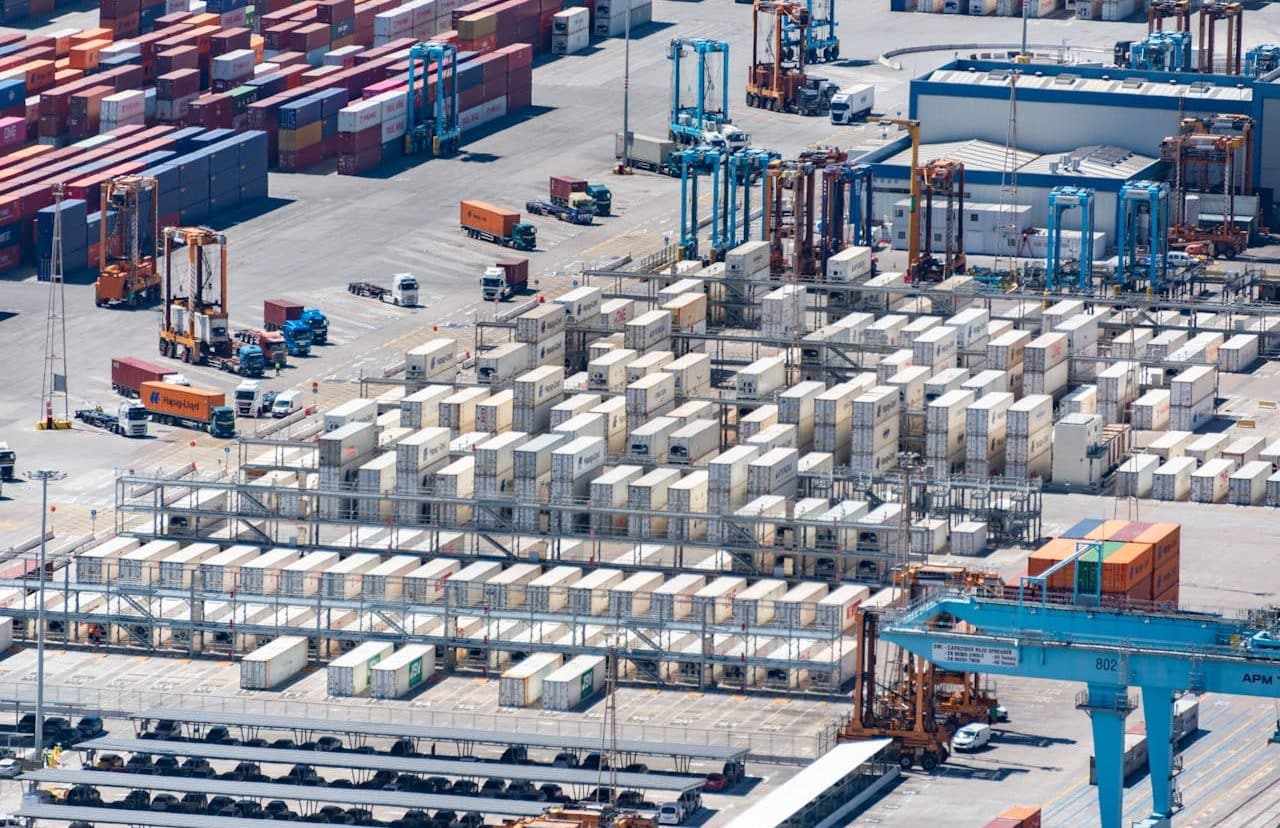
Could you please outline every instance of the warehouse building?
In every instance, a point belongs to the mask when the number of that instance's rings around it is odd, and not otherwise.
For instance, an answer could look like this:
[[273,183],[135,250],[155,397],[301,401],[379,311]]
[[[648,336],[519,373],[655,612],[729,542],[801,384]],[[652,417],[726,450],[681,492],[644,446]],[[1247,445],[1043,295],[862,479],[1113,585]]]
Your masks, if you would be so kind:
[[[1161,169],[1161,161],[1117,146],[1099,145],[1063,148],[1042,155],[1023,148],[1009,152],[1004,144],[975,138],[923,144],[919,149],[920,164],[944,158],[962,161],[965,167],[965,214],[963,218],[966,252],[972,254],[1042,256],[1050,190],[1058,186],[1088,187],[1095,191],[1095,250],[1101,255],[1115,239],[1117,194],[1126,182],[1157,176]],[[891,223],[891,241],[895,249],[905,249],[909,198],[910,143],[904,136],[868,158],[875,163],[876,190],[873,215]],[[942,240],[941,220],[945,204],[934,201],[935,248]],[[1016,173],[1016,206],[1006,191],[1012,180],[1006,168]],[[1064,216],[1064,228],[1079,230],[1079,214]]]
[[[1274,80],[1253,80],[1228,75],[1186,75],[1094,66],[1044,65],[1017,67],[1004,62],[956,60],[911,82],[910,115],[921,121],[921,140],[926,144],[982,140],[1004,147],[1009,129],[1011,74],[1021,68],[1017,81],[1017,147],[1052,158],[1073,147],[1111,146],[1151,158],[1158,156],[1161,139],[1178,133],[1183,118],[1205,118],[1220,114],[1250,115],[1257,128],[1252,142],[1251,183],[1261,196],[1261,216],[1270,210],[1272,192],[1280,185],[1280,140],[1268,139],[1267,128],[1271,121],[1280,124],[1280,85]],[[1246,215],[1259,208],[1237,204],[1237,212]],[[1108,210],[1098,212],[1099,220],[1108,220]],[[1093,186],[1091,182],[1069,181],[1078,185]]]

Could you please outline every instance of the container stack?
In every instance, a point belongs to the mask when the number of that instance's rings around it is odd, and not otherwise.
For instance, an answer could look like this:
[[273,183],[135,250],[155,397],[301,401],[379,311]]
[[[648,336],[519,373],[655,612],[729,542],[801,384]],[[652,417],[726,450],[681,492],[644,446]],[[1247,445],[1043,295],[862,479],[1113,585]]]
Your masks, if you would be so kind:
[[897,464],[901,407],[898,389],[890,386],[877,386],[852,400],[851,452],[849,466],[855,471],[874,473],[886,471]]
[[585,436],[574,439],[551,451],[550,482],[550,496],[553,503],[562,504],[583,504],[583,512],[579,514],[560,512],[561,517],[588,525],[586,506],[591,481],[599,475],[607,457],[607,445],[603,438],[592,436]]
[[1193,502],[1206,503],[1216,503],[1224,501],[1227,495],[1230,477],[1236,468],[1235,461],[1220,457],[1207,461],[1191,473],[1190,488],[1190,497]]
[[1086,487],[1091,487],[1100,482],[1104,470],[1104,459],[1098,456],[1095,448],[1101,444],[1103,421],[1100,415],[1079,413],[1065,415],[1054,426],[1052,461],[1052,479],[1057,483]]
[[[1053,540],[1033,553],[1028,561],[1028,575],[1037,575],[1073,555],[1087,542],[1095,542],[1101,547],[1083,553],[1076,566],[1067,566],[1050,576],[1049,590],[1072,590],[1073,584],[1080,592],[1088,594],[1100,588],[1105,599],[1176,604],[1179,598],[1180,562],[1180,524],[1085,520],[1072,527],[1059,538]],[[1097,559],[1099,550],[1102,559],[1100,580]]]
[[513,388],[514,393],[512,426],[517,430],[529,433],[538,433],[546,431],[550,425],[551,409],[563,399],[565,374],[563,367],[546,365],[529,371],[516,379]]
[[[1007,809],[996,819],[987,824],[984,828],[1042,828],[1041,808],[1028,806],[1015,806]],[[1002,0],[999,7],[999,14],[1010,14],[1002,10],[1006,8],[1006,3]],[[1029,3],[1035,3],[1037,0],[1024,0]],[[1049,0],[1040,0],[1041,3]],[[1017,0],[1013,0],[1016,4]]]
[[1179,456],[1166,461],[1155,471],[1152,494],[1155,499],[1165,501],[1184,501],[1190,494],[1192,473],[1197,469],[1197,459],[1185,456]]
[[1131,403],[1137,398],[1140,387],[1141,364],[1130,361],[1119,361],[1097,373],[1096,383],[1097,391],[1096,412],[1102,415],[1106,423],[1121,423],[1125,421]]
[[1131,408],[1131,424],[1135,430],[1164,431],[1169,427],[1171,409],[1171,391],[1167,389],[1151,389],[1135,400]]
[[808,302],[807,289],[800,285],[785,285],[763,296],[761,303],[762,324],[761,331],[765,338],[779,340],[789,340],[802,338],[808,331],[806,321],[806,309]]
[[555,448],[568,442],[566,435],[556,433],[539,435],[517,447],[513,455],[515,492],[519,504],[513,509],[513,516],[517,529],[524,531],[541,531],[542,511],[536,504],[546,503],[550,488],[550,474],[552,462],[552,453]]
[[966,456],[966,410],[975,400],[975,395],[971,390],[957,389],[943,394],[928,404],[926,412],[925,464],[938,475],[949,475],[963,470]]
[[652,0],[596,0],[594,14],[593,32],[596,37],[622,37],[629,27],[633,32],[641,26],[652,21]]
[[[725,257],[725,276],[729,281],[725,283],[725,299],[744,307],[755,305],[757,301],[755,293],[757,285],[768,280],[771,265],[770,248],[768,241],[748,241],[728,251]],[[750,325],[756,323],[750,311],[743,311],[742,325]],[[633,147],[639,141],[633,141]]]
[[[912,365],[928,367],[933,374],[956,366],[960,329],[955,327],[941,326],[932,328],[916,336],[911,345]],[[898,344],[888,341],[884,344]]]
[[[747,501],[748,465],[761,454],[758,446],[740,445],[729,449],[710,461],[708,465],[708,513],[712,515],[728,515],[743,507]],[[713,517],[708,520],[708,538],[719,541],[725,538],[728,530],[726,524],[718,518]]]
[[1017,400],[1009,407],[1006,420],[1006,476],[1022,479],[1036,477],[1047,479],[1051,473],[1053,425],[1053,401],[1051,396],[1041,394],[1027,396]]
[[1232,505],[1247,506],[1261,503],[1266,495],[1267,481],[1274,469],[1270,461],[1254,460],[1245,463],[1229,475],[1227,499]]
[[1095,359],[1098,353],[1099,326],[1097,317],[1087,313],[1080,313],[1060,323],[1054,330],[1065,334],[1067,339],[1067,349],[1070,360],[1069,374],[1072,379],[1082,381],[1090,381],[1096,376],[1097,366]]
[[1148,498],[1152,495],[1155,479],[1155,472],[1161,464],[1160,458],[1154,455],[1140,454],[1130,458],[1118,468],[1116,475],[1116,496],[1123,497]]
[[986,308],[965,308],[947,320],[945,325],[956,330],[957,365],[973,370],[983,367],[986,363],[986,351],[988,343],[988,326],[990,322],[990,313]]
[[1023,391],[1027,394],[1046,394],[1056,397],[1067,387],[1069,366],[1068,359],[1068,337],[1062,332],[1048,332],[1026,344],[1024,351]]
[[281,106],[278,114],[279,122],[278,142],[279,152],[279,168],[284,171],[296,171],[313,167],[337,151],[338,113],[347,103],[347,92],[342,89],[328,89]]
[[1259,341],[1257,336],[1252,334],[1237,334],[1224,342],[1219,348],[1217,358],[1217,367],[1220,372],[1237,373],[1246,372],[1259,358]]
[[575,54],[587,48],[590,44],[591,30],[590,10],[584,7],[578,7],[558,12],[554,15],[551,48],[552,54],[559,55]]
[[[400,441],[396,446],[395,490],[398,494],[420,496],[435,472],[448,463],[449,453],[450,429],[432,426],[417,431]],[[401,523],[414,524],[421,522],[421,509],[418,504],[402,502],[398,504],[397,520]]]
[[1171,429],[1182,431],[1194,431],[1209,422],[1214,417],[1217,382],[1217,368],[1201,365],[1197,365],[1185,369],[1174,377],[1170,384],[1171,401],[1169,423]]
[[625,392],[627,431],[631,434],[641,428],[645,423],[670,411],[675,407],[675,377],[669,373],[660,371],[642,377],[635,382],[628,385]]
[[1005,373],[1006,379],[1006,389],[1020,398],[1024,392],[1023,385],[1025,350],[1026,346],[1032,339],[1028,331],[1010,330],[991,339],[987,346],[986,367],[990,370],[997,370]]
[[965,409],[965,431],[964,435],[965,471],[966,476],[982,478],[1001,475],[1005,465],[1005,450],[1007,439],[1007,413],[1015,398],[1008,392],[992,392],[983,396]]

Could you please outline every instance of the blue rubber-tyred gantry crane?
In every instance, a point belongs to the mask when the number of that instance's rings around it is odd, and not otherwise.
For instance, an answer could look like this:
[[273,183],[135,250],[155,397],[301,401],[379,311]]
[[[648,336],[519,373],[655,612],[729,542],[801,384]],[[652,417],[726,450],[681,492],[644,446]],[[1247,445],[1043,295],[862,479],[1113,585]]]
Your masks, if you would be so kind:
[[937,595],[885,618],[879,636],[944,669],[1086,683],[1075,704],[1091,718],[1101,828],[1122,828],[1125,718],[1137,706],[1129,688],[1139,689],[1145,714],[1153,804],[1149,826],[1167,825],[1175,807],[1173,776],[1173,704],[1176,693],[1213,693],[1280,698],[1280,612],[1260,611],[1236,621],[1217,614],[1187,613],[1157,606],[1147,611],[1108,606],[1095,596],[1075,594],[1073,603],[1052,604],[1043,598],[1048,577],[1063,567],[1075,567],[1098,546],[1096,542],[1081,541],[1075,555],[1038,576],[1024,576],[1015,597],[990,597],[962,590]]

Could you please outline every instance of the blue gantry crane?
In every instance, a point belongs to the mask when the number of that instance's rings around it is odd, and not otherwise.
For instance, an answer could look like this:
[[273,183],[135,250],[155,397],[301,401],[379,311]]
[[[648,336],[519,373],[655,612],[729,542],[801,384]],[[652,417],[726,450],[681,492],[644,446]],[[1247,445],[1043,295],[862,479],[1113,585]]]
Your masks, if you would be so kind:
[[1046,276],[1046,288],[1051,291],[1069,282],[1066,271],[1067,259],[1063,254],[1062,235],[1064,213],[1077,208],[1080,212],[1081,236],[1074,290],[1087,293],[1091,288],[1092,274],[1094,224],[1094,193],[1093,189],[1070,186],[1059,186],[1050,190],[1049,201]]
[[835,17],[835,0],[805,0],[809,15],[810,25],[806,28],[798,26],[788,18],[784,21],[784,48],[790,50],[787,59],[794,59],[795,50],[804,49],[805,63],[833,62],[839,58],[840,43],[835,31],[837,25]]
[[[1115,285],[1122,288],[1132,287],[1145,277],[1149,291],[1159,292],[1162,288],[1167,261],[1170,215],[1169,186],[1165,183],[1145,180],[1127,183],[1121,188],[1117,210],[1117,260],[1114,281]],[[1142,235],[1144,216],[1147,238],[1144,245]]]
[[726,173],[726,162],[728,155],[722,148],[699,146],[678,151],[672,154],[672,161],[681,171],[681,248],[686,259],[699,259],[699,176],[709,173],[712,183],[712,197],[710,245],[710,255],[713,260],[719,258],[726,249],[726,217],[721,205],[722,176]]
[[[456,46],[446,43],[429,42],[416,44],[410,48],[409,56],[407,104],[408,121],[406,127],[405,145],[407,153],[414,154],[430,151],[434,156],[445,157],[457,152],[460,141],[460,128],[458,114],[457,55]],[[435,102],[432,108],[427,89],[433,69],[435,73]],[[416,73],[421,62],[422,93],[420,99],[415,96]]]
[[[758,185],[760,204],[764,203],[765,173],[770,162],[781,157],[780,153],[756,148],[752,148],[729,155],[727,160],[729,176],[725,205],[728,216],[727,221],[726,246],[731,249],[751,239],[752,187]],[[763,211],[761,211],[758,238],[763,238],[764,234]],[[741,197],[741,207],[739,210],[739,193]]]
[[1246,77],[1256,78],[1274,71],[1280,68],[1280,45],[1270,44],[1262,44],[1249,49],[1244,55],[1244,73]]
[[1086,689],[1076,697],[1076,707],[1091,717],[1101,828],[1121,828],[1123,813],[1125,719],[1138,703],[1129,688],[1138,688],[1145,713],[1153,807],[1147,826],[1167,826],[1176,801],[1173,779],[1173,706],[1176,693],[1215,693],[1280,698],[1280,656],[1276,613],[1258,612],[1251,618],[1233,620],[1218,615],[1154,609],[1147,612],[1102,604],[1098,596],[1077,592],[1071,605],[1046,601],[1048,579],[1063,568],[1099,565],[1100,543],[1080,540],[1074,554],[1038,576],[1024,576],[1011,597],[958,592],[939,594],[885,619],[879,637],[929,661],[941,669],[1085,683]]
[[[825,167],[822,172],[821,211],[821,230],[819,236],[819,252],[824,273],[827,259],[850,245],[872,247],[872,219],[873,173],[870,165],[844,162]],[[849,238],[845,238],[846,226],[852,228]]]
[[[672,85],[669,133],[671,140],[681,144],[696,144],[700,142],[705,131],[718,131],[720,126],[729,122],[728,102],[729,74],[728,42],[705,39],[673,38],[669,43],[668,58],[672,63]],[[683,95],[682,65],[687,54],[695,57],[696,93],[693,100],[686,100]],[[719,72],[713,64],[717,62],[715,56],[719,56]]]
[[1177,31],[1173,32],[1152,32],[1146,39],[1131,44],[1129,60],[1131,68],[1156,71],[1179,72],[1195,71],[1192,62],[1192,37],[1190,31]]

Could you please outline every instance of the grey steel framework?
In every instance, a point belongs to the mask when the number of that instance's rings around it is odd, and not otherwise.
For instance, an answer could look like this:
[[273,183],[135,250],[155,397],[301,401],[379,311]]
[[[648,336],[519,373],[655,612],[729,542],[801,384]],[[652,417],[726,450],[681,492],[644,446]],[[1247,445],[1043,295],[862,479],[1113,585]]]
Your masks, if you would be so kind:
[[[37,820],[47,820],[66,823],[79,822],[94,824],[117,824],[135,826],[155,826],[159,828],[263,828],[263,819],[228,817],[145,810],[128,810],[111,807],[86,807],[50,804],[24,803],[13,813],[18,817]],[[291,820],[273,820],[272,828],[307,828],[314,823]]]
[[[104,737],[77,743],[76,749],[83,750],[141,753],[272,764],[308,765],[361,772],[365,779],[380,769],[399,773],[483,779],[489,777],[544,783],[593,787],[600,783],[598,771],[533,765],[467,761],[445,758],[428,758],[327,751],[309,751],[224,745],[199,741],[169,741]],[[618,785],[631,789],[681,793],[701,786],[706,780],[701,777],[618,772]]]
[[[834,626],[751,626],[713,618],[714,607],[708,606],[702,618],[664,618],[654,612],[640,616],[630,613],[595,615],[459,604],[452,591],[444,590],[439,603],[414,603],[407,596],[400,600],[325,597],[317,587],[312,595],[246,594],[235,586],[222,592],[200,589],[198,573],[193,573],[190,588],[161,588],[154,583],[126,584],[117,578],[107,583],[88,583],[56,578],[45,591],[63,596],[63,605],[48,615],[55,637],[71,642],[81,624],[120,628],[122,641],[152,652],[192,653],[242,649],[285,634],[310,638],[314,657],[335,656],[342,642],[361,643],[371,640],[433,644],[444,649],[444,668],[454,669],[459,650],[483,654],[482,665],[495,652],[556,652],[568,655],[609,655],[610,647],[589,637],[589,628],[626,630],[629,643],[619,651],[637,669],[638,677],[665,684],[662,663],[690,665],[696,686],[745,686],[744,681],[714,680],[714,670],[746,670],[823,672],[829,677],[821,683],[821,692],[835,692],[848,677],[841,672],[842,630]],[[213,602],[231,606],[235,624],[205,618],[205,606]],[[715,642],[728,636],[741,643],[746,656],[716,652]],[[236,611],[246,606],[274,609],[269,619],[241,619]],[[36,607],[4,607],[0,614],[23,620],[35,619]],[[464,635],[457,626],[461,619],[482,619],[483,627]],[[286,621],[289,607],[314,610],[306,621]],[[0,580],[0,587],[30,588],[33,580]],[[763,657],[756,653],[762,644],[781,640]],[[344,619],[367,618],[375,624],[344,625]],[[692,635],[702,644],[694,651],[673,644],[687,645]],[[175,602],[186,602],[188,613],[174,615]],[[817,656],[825,645],[831,661],[821,661]],[[26,624],[15,626],[15,636],[22,638]]]
[[238,799],[298,801],[303,808],[325,804],[349,806],[386,807],[413,809],[449,810],[516,817],[541,815],[547,806],[534,802],[476,797],[445,795],[279,783],[264,783],[142,774],[47,769],[24,773],[20,779],[29,782],[125,788],[184,793],[199,793],[212,796],[223,795]]
[[[582,752],[598,750],[601,742],[597,737],[557,734],[541,734],[425,726],[408,724],[347,721],[170,708],[152,708],[130,717],[138,728],[146,721],[170,720],[188,725],[200,724],[239,727],[249,739],[261,729],[290,731],[300,734],[329,733],[342,734],[363,744],[367,737],[407,738],[417,741],[438,741],[453,742],[468,748],[476,744],[510,745]],[[618,752],[628,757],[647,756],[669,756],[677,760],[744,761],[749,752],[747,748],[620,739],[617,743]]]

